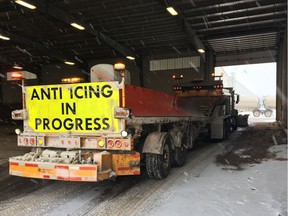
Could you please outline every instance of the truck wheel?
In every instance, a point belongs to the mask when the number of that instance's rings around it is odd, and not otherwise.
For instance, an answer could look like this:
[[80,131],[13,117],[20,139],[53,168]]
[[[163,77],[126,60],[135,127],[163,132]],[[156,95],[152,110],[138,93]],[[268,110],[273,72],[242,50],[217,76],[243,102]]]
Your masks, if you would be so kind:
[[231,124],[232,126],[232,132],[236,131],[238,126],[237,118],[233,117],[232,120]]
[[187,156],[187,149],[183,146],[179,147],[175,147],[175,149],[173,161],[173,165],[178,167],[182,167],[185,164]]
[[259,110],[254,110],[253,113],[254,117],[259,117],[261,113],[260,112]]
[[267,117],[271,117],[273,112],[271,111],[273,110],[265,110],[264,114],[266,118]]
[[153,164],[154,164],[153,160],[154,162],[154,155],[156,154],[146,154],[146,169],[148,176],[150,179],[154,179],[153,168],[154,170]]
[[188,138],[186,133],[184,133],[182,138],[181,147],[176,147],[175,145],[175,148],[173,160],[173,165],[176,166],[180,167],[184,165],[186,161],[187,155],[187,149],[186,147],[188,143]]
[[227,136],[228,138],[231,134],[233,130],[231,120],[231,118],[227,118],[229,119],[226,119],[226,126],[227,132]]
[[161,154],[157,154],[147,153],[146,156],[146,168],[149,178],[162,179],[166,178],[169,174],[170,172],[172,159],[171,148],[171,141],[168,135],[167,135],[165,139],[163,141],[163,153]]
[[222,140],[226,140],[228,136],[228,133],[227,126],[228,128],[227,123],[226,118],[223,122],[223,135]]

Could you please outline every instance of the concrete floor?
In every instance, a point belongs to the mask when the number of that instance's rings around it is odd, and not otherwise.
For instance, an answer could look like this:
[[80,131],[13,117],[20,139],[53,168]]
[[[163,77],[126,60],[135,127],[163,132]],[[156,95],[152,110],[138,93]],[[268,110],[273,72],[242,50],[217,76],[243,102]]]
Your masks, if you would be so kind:
[[[206,186],[197,187],[193,186],[198,182],[202,182],[201,177],[207,178],[204,173],[211,175],[211,173],[207,167],[211,167],[220,177],[216,182],[215,178],[212,182],[222,183],[222,169],[215,167],[215,156],[231,150],[233,146],[237,146],[237,142],[247,142],[241,137],[246,129],[239,129],[229,137],[226,141],[222,142],[203,143],[193,150],[188,152],[188,159],[185,166],[172,169],[170,175],[165,179],[160,181],[149,179],[144,171],[141,176],[119,177],[114,181],[106,181],[95,183],[58,181],[23,178],[8,175],[8,158],[12,156],[21,155],[30,150],[30,148],[17,147],[16,142],[15,126],[0,127],[0,209],[1,215],[30,215],[64,215],[152,215],[156,212],[159,212],[155,215],[163,215],[163,210],[168,209],[163,205],[169,201],[175,208],[174,214],[172,208],[168,215],[176,215],[179,210],[178,204],[182,206],[171,194],[176,194],[181,194],[181,197],[188,197],[191,193],[187,190],[188,194],[179,193],[177,186],[183,184],[187,184],[192,192],[198,194],[204,194],[209,191]],[[216,194],[221,194],[224,192],[216,192],[211,195],[203,196],[203,200],[195,205],[196,200],[189,202],[183,215],[192,215],[196,208],[201,212],[206,209],[205,205],[211,206],[215,201],[208,198]],[[263,138],[265,143],[269,140],[256,134],[254,138],[259,139]],[[266,126],[259,131],[260,134],[267,133]],[[221,204],[226,208],[225,200],[216,200]],[[273,141],[271,135],[267,135],[270,141],[273,146]],[[230,191],[226,191],[226,195],[230,200]],[[282,164],[287,164],[287,159],[283,158]],[[238,212],[240,216],[245,209],[244,205],[242,210]],[[215,215],[213,210],[213,214],[193,214],[196,215]],[[224,172],[239,172],[232,169]],[[283,206],[279,211],[283,211],[288,208]],[[261,208],[261,216],[265,209]],[[171,192],[171,188],[176,188],[175,191]],[[238,210],[233,208],[230,212]],[[171,195],[167,195],[170,189]],[[273,123],[263,123],[271,125]],[[235,190],[235,194],[240,193]],[[162,200],[164,194],[166,198]]]

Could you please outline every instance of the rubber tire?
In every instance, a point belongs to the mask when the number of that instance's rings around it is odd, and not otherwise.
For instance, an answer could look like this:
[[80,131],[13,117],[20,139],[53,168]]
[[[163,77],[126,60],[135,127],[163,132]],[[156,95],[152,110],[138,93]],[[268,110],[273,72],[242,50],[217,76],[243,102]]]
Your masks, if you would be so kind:
[[232,118],[232,132],[236,131],[238,127],[237,118],[233,117]]
[[272,116],[273,112],[272,110],[266,110],[264,113],[265,117],[269,118],[270,117]]
[[254,110],[253,113],[254,118],[255,117],[259,117],[261,113],[259,110]]
[[[171,141],[169,137],[168,136],[164,139],[163,150],[163,154],[157,154],[147,153],[146,156],[146,168],[149,178],[153,179],[163,179],[167,177],[169,175],[171,167],[172,160],[171,147]],[[164,161],[166,159],[168,160],[165,164]]]
[[154,165],[154,154],[146,154],[146,168],[147,174],[150,179],[154,179],[154,173],[153,175]]
[[183,146],[181,147],[175,147],[174,155],[173,160],[173,165],[178,167],[182,167],[186,162],[187,156],[187,149]]
[[187,146],[188,142],[188,138],[186,133],[184,133],[181,143],[181,147],[176,147],[175,145],[175,151],[173,153],[173,166],[181,167],[186,163],[187,155],[187,148],[184,147]]
[[227,122],[228,121],[224,120],[223,125],[223,138],[222,139],[223,141],[227,139],[228,135],[228,131],[227,126],[228,128],[227,123]]
[[233,130],[231,122],[231,118],[227,118],[229,119],[226,119],[226,126],[227,134],[227,138],[231,135]]

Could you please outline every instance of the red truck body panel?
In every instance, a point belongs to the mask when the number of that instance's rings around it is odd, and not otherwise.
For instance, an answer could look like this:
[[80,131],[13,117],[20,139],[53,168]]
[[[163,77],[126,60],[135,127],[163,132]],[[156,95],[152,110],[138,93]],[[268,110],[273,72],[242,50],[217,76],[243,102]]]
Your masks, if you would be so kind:
[[131,85],[125,85],[125,93],[126,107],[132,109],[132,116],[137,117],[205,117],[209,116],[212,112],[215,105],[222,104],[225,100],[227,96],[225,95],[214,94],[195,96],[190,96],[180,97],[175,95],[171,95],[158,91],[140,87]]
[[145,88],[137,87],[139,86],[125,85],[125,91],[126,107],[132,109],[132,116],[151,117],[171,117],[178,116],[176,117],[187,116],[191,116],[193,113],[186,111],[180,107],[178,105],[177,101],[177,97],[164,93],[158,91]]

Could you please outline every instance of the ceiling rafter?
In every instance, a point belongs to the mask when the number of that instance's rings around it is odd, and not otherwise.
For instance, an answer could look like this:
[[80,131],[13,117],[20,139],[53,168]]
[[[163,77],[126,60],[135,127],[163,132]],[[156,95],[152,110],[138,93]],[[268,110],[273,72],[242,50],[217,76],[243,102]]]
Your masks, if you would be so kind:
[[[14,61],[12,59],[5,57],[1,55],[0,56],[0,63],[2,63],[1,66],[1,68],[6,70],[7,71],[16,70],[11,67],[12,66],[23,66],[24,64],[25,63],[18,61],[20,60]],[[32,65],[28,64],[30,65],[25,65],[24,71],[25,70],[26,70],[30,72],[34,73],[38,75],[39,73],[39,67],[41,66]],[[18,70],[20,69],[15,69]],[[8,69],[7,67],[8,65]]]
[[207,14],[196,15],[194,14],[187,18],[187,21],[189,21],[189,23],[198,23],[204,21],[202,20],[206,20],[210,22],[212,21],[219,20],[219,18],[232,19],[230,18],[244,17],[248,16],[261,14],[270,13],[275,12],[273,13],[285,12],[285,9],[282,8],[288,4],[284,3],[279,3],[275,5],[267,5],[259,7],[248,8],[236,10],[230,10],[222,12]]
[[[178,15],[176,17],[178,22],[183,29],[186,34],[189,41],[196,50],[196,51],[200,49],[205,50],[205,47],[201,39],[197,36],[196,32],[191,26],[188,22],[183,13],[178,10],[178,12],[176,6],[171,0],[168,4],[165,0],[159,0],[160,4],[161,4],[165,7],[165,11],[168,6],[171,7],[173,7],[178,13]],[[199,53],[199,54],[205,62],[205,54],[203,53]]]
[[239,32],[239,30],[234,31],[229,33],[216,34],[212,34],[205,36],[203,36],[203,40],[208,41],[206,40],[215,39],[223,39],[233,37],[240,37],[245,36],[249,37],[250,35],[261,34],[268,34],[273,33],[278,31],[277,27],[273,27],[275,28],[268,28],[254,29],[250,29]]
[[[248,7],[252,8],[257,7],[268,5],[276,5],[277,3],[281,3],[281,0],[261,0],[263,1],[255,0],[242,0],[234,1],[235,0],[232,1],[219,4],[213,4],[213,3],[206,6],[189,9],[185,10],[185,14],[189,13],[194,14],[198,14],[198,15],[206,13],[206,14],[213,13],[217,12],[217,13],[221,12],[225,12],[227,11],[244,9]],[[209,2],[208,0],[207,3]]]
[[86,23],[85,23],[78,19],[63,11],[59,8],[53,5],[48,1],[38,0],[30,0],[29,2],[36,6],[38,8],[35,10],[38,10],[48,15],[57,19],[70,25],[72,23],[76,23],[84,27],[85,27],[85,32],[86,32],[95,37],[99,38],[112,48],[120,53],[125,57],[130,56],[136,57],[136,54],[128,48],[124,46],[108,36],[101,32],[95,29],[90,25]]
[[[0,29],[0,34],[4,35],[10,38],[12,42],[17,42],[24,45],[35,48],[41,51],[47,55],[56,59],[64,63],[66,61],[74,61],[74,59],[75,59],[79,62],[75,64],[78,64],[87,69],[87,65],[86,60],[84,60],[79,57],[76,58],[69,55],[64,55],[59,53],[53,49],[49,48],[44,45],[40,44],[42,43],[35,42],[31,40],[13,33]],[[10,60],[10,64],[11,66],[11,62]],[[26,64],[22,65],[25,66],[25,65]]]
[[197,31],[201,34],[206,33],[204,34],[209,34],[210,32],[214,33],[212,32],[218,31],[218,33],[223,32],[228,30],[232,32],[233,31],[237,32],[237,31],[241,30],[241,28],[260,29],[262,28],[261,25],[266,25],[279,26],[284,25],[287,21],[287,19],[285,18],[279,18],[281,19],[268,20],[252,22],[253,23],[246,22],[248,23],[233,24],[225,26],[213,27],[214,28],[202,29],[201,29]]
[[11,63],[12,62],[5,57],[0,55],[0,62],[4,63],[5,64],[10,65]]
[[[102,59],[108,59],[123,55],[115,49],[114,41],[139,55],[136,64],[140,66],[141,56],[170,53],[177,55],[176,49],[183,53],[190,53],[195,51],[195,45],[194,34],[200,39],[206,48],[212,47],[216,56],[220,51],[233,50],[241,52],[247,48],[251,49],[273,47],[277,50],[280,40],[284,35],[287,24],[287,0],[215,0],[211,1],[199,0],[180,1],[174,0],[128,0],[121,2],[117,0],[101,0],[95,1],[83,0],[80,5],[79,0],[62,1],[58,0],[24,0],[34,4],[43,4],[44,8],[37,6],[37,10],[29,10],[13,3],[16,0],[1,0],[0,11],[0,28],[37,43],[64,56],[81,56],[87,60]],[[41,49],[31,45],[23,45],[19,42],[1,41],[0,53],[6,58],[37,66],[53,63],[58,63],[57,59],[52,57]],[[172,6],[179,12],[178,16],[172,17],[166,10],[167,5]],[[70,20],[86,27],[86,31],[80,31],[70,26]],[[91,27],[94,31],[94,35],[88,32]],[[46,11],[54,13],[55,17],[46,13]],[[270,38],[270,34],[276,34],[276,37]],[[66,21],[62,20],[63,12],[65,16]],[[58,12],[55,7],[60,10],[60,17]],[[105,36],[109,37],[112,41],[106,39]],[[258,35],[262,37],[259,41]],[[107,40],[105,43],[102,38]],[[1,64],[6,67],[6,64]]]
[[231,25],[231,24],[235,25],[250,22],[248,23],[253,24],[253,22],[271,20],[276,17],[278,18],[276,19],[285,18],[287,15],[288,14],[284,11],[280,12],[273,12],[265,14],[255,15],[248,16],[242,17],[232,18],[214,21],[205,22],[205,23],[192,24],[193,27],[196,28],[203,28],[207,27],[208,30],[211,27],[217,27]]

